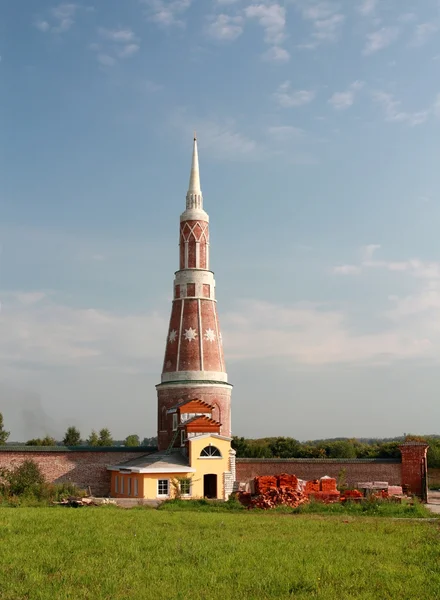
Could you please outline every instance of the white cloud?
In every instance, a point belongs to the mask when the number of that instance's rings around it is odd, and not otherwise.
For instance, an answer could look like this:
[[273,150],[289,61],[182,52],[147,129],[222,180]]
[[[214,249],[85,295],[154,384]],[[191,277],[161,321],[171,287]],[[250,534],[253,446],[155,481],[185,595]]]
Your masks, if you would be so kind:
[[396,41],[400,33],[400,29],[394,26],[390,26],[388,27],[384,27],[377,31],[367,34],[367,41],[363,52],[365,56],[366,55],[370,55],[387,47]]
[[303,0],[294,0],[300,11],[304,20],[312,22],[312,40],[307,43],[298,45],[302,48],[311,49],[315,48],[322,43],[336,42],[340,36],[345,17],[340,11],[339,3],[327,1]]
[[192,0],[143,0],[143,2],[147,7],[147,15],[149,20],[163,27],[179,26],[181,27],[185,25],[185,22],[181,18],[184,12],[191,6]]
[[25,305],[32,305],[37,303],[46,298],[47,298],[47,294],[44,292],[39,291],[35,292],[16,292],[16,298],[19,303]]
[[208,155],[217,160],[226,161],[260,161],[272,156],[291,164],[316,164],[316,159],[311,154],[310,145],[318,141],[311,137],[304,131],[289,125],[283,125],[267,126],[255,132],[254,136],[245,133],[233,119],[202,118],[190,115],[185,109],[180,109],[170,116],[170,125],[174,130],[178,129],[182,132],[182,136],[190,139],[195,128],[198,137],[200,150],[204,156]]
[[289,61],[290,57],[289,52],[285,49],[279,46],[271,46],[263,55],[263,59],[269,62],[285,62]]
[[130,57],[137,53],[141,47],[137,44],[128,44],[119,49],[117,53],[120,58],[125,58]]
[[376,251],[380,249],[382,247],[378,244],[370,244],[368,245],[367,245],[362,248],[362,252],[363,260],[366,261],[371,260]]
[[286,23],[286,13],[285,8],[276,3],[274,4],[253,4],[245,8],[245,15],[251,19],[255,18],[265,30],[265,41],[269,44],[280,44],[284,39],[285,35],[284,31]]
[[261,157],[261,148],[256,140],[241,132],[233,119],[214,119],[189,116],[185,109],[180,109],[173,114],[170,119],[170,125],[181,130],[184,136],[187,136],[189,140],[196,129],[200,150],[207,153],[221,160],[254,160]]
[[206,30],[206,34],[211,38],[224,41],[230,41],[235,39],[241,35],[243,31],[243,24],[242,26],[243,18],[240,16],[232,16],[224,14],[221,14],[210,17],[210,22]]
[[117,58],[128,58],[133,56],[140,50],[139,39],[130,28],[109,29],[100,27],[97,31],[102,42],[90,44],[89,48],[97,53],[97,61],[104,66],[113,66],[118,62]]
[[340,311],[328,310],[321,306],[312,304],[279,305],[251,300],[241,302],[237,311],[224,315],[222,319],[226,353],[230,360],[273,358],[289,359],[296,364],[320,365],[340,363],[386,363],[397,360],[424,356],[439,359],[434,350],[439,349],[438,338],[435,345],[409,328],[400,328],[390,318],[390,324],[384,331],[370,334],[359,333],[353,328],[347,315]]
[[392,94],[381,91],[377,91],[372,94],[374,102],[381,106],[385,114],[385,120],[391,122],[405,122],[412,126],[423,124],[429,118],[429,111],[426,110],[410,113],[400,110],[401,102],[395,99]]
[[75,23],[74,17],[80,7],[76,4],[72,3],[62,3],[50,10],[46,19],[40,19],[35,22],[35,27],[43,32],[50,32],[56,34],[66,33]]
[[314,30],[313,37],[320,42],[335,42],[339,38],[340,32],[342,25],[345,20],[345,16],[341,14],[336,14],[326,19],[319,20],[315,20],[314,25]]
[[356,94],[364,85],[364,83],[360,81],[354,81],[345,92],[335,92],[331,97],[328,102],[337,110],[343,110],[348,108],[352,106],[354,102]]
[[432,22],[427,22],[417,25],[415,30],[413,38],[410,43],[413,46],[421,46],[425,44],[429,39],[439,31],[439,24]]
[[358,274],[361,272],[361,268],[359,266],[355,265],[350,265],[346,264],[346,265],[337,266],[333,268],[333,273],[343,275],[353,275]]
[[102,53],[98,53],[97,56],[97,61],[103,66],[110,67],[115,65],[117,60],[113,57],[107,54]]
[[98,32],[101,37],[112,42],[119,43],[124,43],[126,44],[135,42],[137,39],[135,33],[131,29],[127,28],[122,28],[113,30],[104,28],[99,28]]
[[[111,368],[115,370],[123,370],[130,366],[136,368],[140,372],[142,360],[156,355],[157,349],[153,345],[162,346],[166,332],[166,318],[153,313],[149,315],[119,315],[95,309],[78,309],[53,303],[47,298],[45,302],[43,292],[25,293],[26,298],[37,298],[43,295],[38,302],[23,302],[22,293],[5,295],[3,311],[0,317],[2,324],[2,337],[0,341],[0,358],[2,362],[15,363],[19,369],[21,363],[43,367],[51,367],[75,365],[96,369]],[[151,336],[150,343],[145,343],[144,335]]]
[[252,4],[246,7],[244,13],[248,19],[256,19],[264,30],[264,41],[272,47],[264,54],[264,59],[277,62],[284,62],[290,58],[289,53],[284,49],[280,47],[285,38],[286,16],[286,11],[284,7],[277,3],[267,4],[262,3],[258,4]]
[[40,30],[40,31],[45,32],[49,31],[50,27],[49,23],[48,22],[43,20],[38,20],[40,21],[35,22],[35,27]]
[[312,102],[315,97],[315,92],[312,90],[292,90],[290,81],[287,80],[281,84],[273,95],[274,98],[278,105],[285,108],[298,107]]
[[377,0],[362,0],[361,4],[360,4],[358,9],[360,13],[364,16],[368,16],[372,15],[375,11],[377,4]]
[[[226,353],[230,361],[271,358],[281,358],[297,364],[320,365],[341,363],[380,362],[425,356],[438,360],[440,356],[440,327],[426,335],[431,311],[438,313],[440,309],[440,294],[438,288],[410,298],[392,299],[392,308],[388,316],[389,321],[383,331],[367,334],[356,331],[346,313],[313,303],[277,304],[248,299],[236,303],[235,309],[222,315],[222,322]],[[165,344],[168,316],[152,312],[145,314],[119,314],[96,309],[76,308],[54,303],[48,300],[28,305],[21,304],[12,294],[6,298],[4,314],[0,316],[2,331],[0,342],[0,362],[16,370],[17,374],[26,366],[34,370],[62,367],[76,368],[79,377],[82,371],[101,373],[108,371],[127,373],[144,373],[148,361],[160,364]],[[416,323],[408,324],[404,319],[409,315],[423,315]]]

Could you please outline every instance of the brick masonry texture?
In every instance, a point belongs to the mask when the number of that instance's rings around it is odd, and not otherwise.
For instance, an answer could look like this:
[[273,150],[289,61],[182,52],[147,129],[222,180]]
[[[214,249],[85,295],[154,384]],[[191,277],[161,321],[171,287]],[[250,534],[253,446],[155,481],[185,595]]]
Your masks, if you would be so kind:
[[172,427],[172,416],[166,414],[166,411],[183,400],[192,399],[196,398],[206,402],[214,407],[212,417],[222,424],[220,434],[230,437],[230,408],[231,388],[222,386],[216,387],[215,385],[197,386],[191,386],[191,383],[186,384],[182,382],[182,385],[173,386],[162,388],[158,387],[158,446],[159,450],[163,450],[168,447],[172,439],[173,434]]
[[110,474],[106,466],[116,465],[146,453],[147,452],[111,451],[58,451],[2,451],[0,453],[0,468],[15,468],[25,461],[30,459],[38,464],[47,482],[52,483],[73,483],[82,488],[90,486],[93,496],[107,496],[110,492]]
[[424,488],[426,485],[426,480],[425,478],[427,466],[427,461],[426,457],[427,453],[428,445],[424,443],[416,442],[408,442],[399,447],[402,454],[402,483],[407,486],[410,492],[419,496],[424,496]]
[[345,476],[347,485],[354,486],[363,481],[386,481],[394,485],[401,485],[402,475],[402,466],[400,462],[378,462],[356,461],[312,460],[308,461],[304,460],[269,459],[265,460],[244,459],[236,458],[236,478],[238,482],[247,482],[256,476],[275,475],[282,473],[295,474],[298,478],[306,480],[318,479],[324,476],[329,476],[338,479],[341,470],[345,468]]

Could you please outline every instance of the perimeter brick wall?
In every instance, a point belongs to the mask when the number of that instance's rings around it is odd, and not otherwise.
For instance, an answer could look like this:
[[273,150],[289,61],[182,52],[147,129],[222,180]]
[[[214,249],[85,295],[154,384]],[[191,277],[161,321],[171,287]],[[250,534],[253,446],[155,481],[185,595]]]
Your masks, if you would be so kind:
[[327,476],[338,478],[342,470],[345,470],[346,485],[355,486],[360,482],[369,481],[385,481],[393,485],[402,485],[402,466],[400,460],[386,460],[382,461],[362,459],[343,460],[323,459],[256,459],[236,458],[236,477],[238,482],[247,482],[256,476],[281,474],[282,473],[295,474],[299,479],[312,480]]
[[133,451],[125,449],[109,450],[77,450],[31,449],[24,450],[0,450],[0,467],[11,469],[30,459],[38,464],[47,482],[54,483],[72,482],[81,488],[86,488],[90,486],[93,496],[107,496],[110,492],[110,474],[106,466],[116,465],[151,452],[151,448]]

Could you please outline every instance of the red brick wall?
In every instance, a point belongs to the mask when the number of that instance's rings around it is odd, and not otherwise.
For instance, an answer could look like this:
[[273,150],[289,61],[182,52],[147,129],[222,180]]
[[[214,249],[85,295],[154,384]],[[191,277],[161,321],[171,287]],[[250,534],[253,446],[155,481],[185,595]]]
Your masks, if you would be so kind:
[[345,476],[347,485],[354,486],[359,482],[368,481],[386,481],[391,484],[400,485],[402,478],[402,466],[400,462],[385,461],[381,462],[361,460],[340,461],[321,459],[300,460],[290,459],[247,459],[237,458],[236,463],[236,479],[240,482],[245,482],[258,475],[272,475],[284,473],[294,474],[301,479],[308,480],[318,479],[326,475],[337,479],[342,469],[345,469]]
[[39,465],[46,480],[52,483],[72,482],[82,488],[90,486],[93,495],[108,495],[110,491],[110,474],[106,466],[116,465],[146,453],[147,452],[120,451],[54,451],[10,451],[0,450],[0,466],[9,469],[18,466],[26,460],[31,459]]
[[427,496],[427,492],[426,488],[427,482],[427,456],[428,444],[421,442],[406,442],[399,447],[402,455],[402,484],[408,486],[409,492],[421,497],[426,500]]

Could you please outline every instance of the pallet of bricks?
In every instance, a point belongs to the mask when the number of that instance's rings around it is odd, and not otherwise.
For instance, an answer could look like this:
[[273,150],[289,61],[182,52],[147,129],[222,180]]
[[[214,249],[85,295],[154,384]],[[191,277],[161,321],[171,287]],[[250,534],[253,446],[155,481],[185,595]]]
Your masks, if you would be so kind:
[[306,495],[301,491],[298,479],[295,475],[283,474],[275,476],[265,476],[255,477],[253,481],[255,493],[254,495],[248,492],[239,492],[238,497],[239,501],[248,508],[270,509],[281,505],[295,508],[304,503],[308,500]]
[[306,496],[310,499],[326,503],[339,502],[340,497],[340,493],[337,489],[337,484],[336,479],[328,477],[324,477],[322,478],[306,482],[305,491]]

